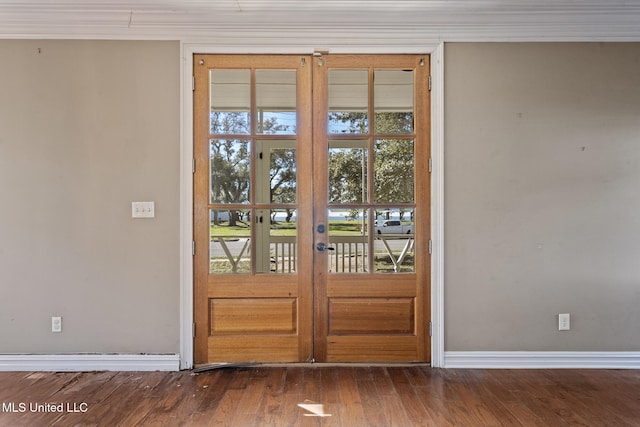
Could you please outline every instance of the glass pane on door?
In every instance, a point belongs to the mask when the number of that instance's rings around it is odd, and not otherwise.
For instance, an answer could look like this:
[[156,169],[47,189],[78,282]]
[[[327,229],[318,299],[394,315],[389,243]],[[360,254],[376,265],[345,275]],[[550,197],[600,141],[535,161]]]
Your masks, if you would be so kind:
[[295,204],[297,201],[297,179],[296,144],[296,140],[286,141],[263,141],[259,140],[257,144],[258,146],[258,158],[256,161],[256,178],[260,187],[256,189],[256,197],[258,203],[284,204]]
[[375,133],[380,134],[408,134],[413,133],[414,129],[414,79],[412,70],[384,70],[376,69],[374,72],[374,91]]
[[414,254],[415,241],[414,212],[414,208],[389,208],[385,209],[376,209],[374,225],[373,230],[375,238],[374,243],[374,272],[379,273],[406,273],[415,271]]
[[328,159],[329,167],[328,178],[329,204],[335,204],[340,203],[344,204],[355,203],[362,203],[368,201],[368,140],[348,141],[333,140],[329,142],[329,150]]
[[269,240],[270,246],[269,250],[270,258],[270,272],[277,273],[293,273],[297,271],[297,213],[296,209],[272,209],[270,216],[270,227]]
[[329,234],[329,249],[328,253],[329,261],[329,271],[336,273],[363,273],[368,271],[368,260],[369,242],[367,222],[368,222],[368,210],[357,208],[351,208],[349,209],[330,209],[328,212]]
[[249,140],[222,139],[211,139],[210,144],[210,203],[249,203],[250,199],[251,173],[251,148]]
[[296,70],[256,70],[256,99],[257,127],[256,132],[259,134],[296,134]]
[[250,248],[252,228],[251,213],[249,210],[210,210],[210,245],[209,249],[210,259],[210,273],[220,274],[225,273],[251,273],[251,252]]
[[414,156],[414,147],[413,140],[409,139],[394,139],[387,138],[375,140],[374,151],[374,187],[375,201],[378,203],[414,203],[414,181],[415,177]]
[[251,117],[250,113],[251,109],[251,85],[250,81],[251,77],[250,70],[246,69],[240,70],[210,70],[210,134],[250,134],[250,129]]
[[328,102],[329,106],[328,117],[328,132],[331,134],[365,134],[369,132],[368,106],[368,70],[343,70],[333,69],[329,71],[328,80]]

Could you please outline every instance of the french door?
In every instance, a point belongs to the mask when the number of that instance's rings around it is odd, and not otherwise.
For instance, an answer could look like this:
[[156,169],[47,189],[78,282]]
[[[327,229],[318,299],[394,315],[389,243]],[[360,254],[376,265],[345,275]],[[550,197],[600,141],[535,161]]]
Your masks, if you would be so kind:
[[426,362],[430,361],[429,318],[430,261],[429,250],[430,217],[428,55],[320,55],[194,55],[194,190],[195,364],[223,362]]

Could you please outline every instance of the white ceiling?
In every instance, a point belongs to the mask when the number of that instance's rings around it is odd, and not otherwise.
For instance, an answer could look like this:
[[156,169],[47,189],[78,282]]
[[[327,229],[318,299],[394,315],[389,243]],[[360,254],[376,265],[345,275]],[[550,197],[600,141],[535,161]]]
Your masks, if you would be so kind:
[[300,45],[325,41],[327,45],[360,45],[399,44],[450,41],[524,40],[640,41],[640,0],[154,0],[105,0],[101,1],[79,0],[1,0],[0,5],[0,38],[97,38],[120,39],[169,39],[190,41],[233,40],[233,44]]

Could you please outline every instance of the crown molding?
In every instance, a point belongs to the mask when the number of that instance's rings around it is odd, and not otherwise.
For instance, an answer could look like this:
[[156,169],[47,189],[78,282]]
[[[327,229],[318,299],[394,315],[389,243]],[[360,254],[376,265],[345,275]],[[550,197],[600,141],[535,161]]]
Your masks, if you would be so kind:
[[214,2],[199,0],[172,0],[159,3],[142,0],[135,0],[125,4],[116,0],[97,2],[70,0],[60,2],[27,0],[0,4],[0,38],[140,39],[151,40],[179,40],[191,42],[214,42],[226,45],[354,45],[405,45],[457,41],[640,41],[640,0],[584,0],[579,3],[569,0],[534,0],[497,2],[489,0],[434,0],[426,1],[404,0],[352,1],[312,0],[281,0],[277,2],[262,0],[223,0]]

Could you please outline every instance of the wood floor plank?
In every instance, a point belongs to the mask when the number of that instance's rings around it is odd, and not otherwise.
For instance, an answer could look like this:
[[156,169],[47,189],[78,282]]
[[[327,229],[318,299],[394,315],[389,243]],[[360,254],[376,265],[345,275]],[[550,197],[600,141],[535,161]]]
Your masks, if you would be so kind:
[[274,368],[269,370],[265,382],[265,386],[264,395],[257,413],[256,422],[262,426],[277,426],[281,415],[282,405],[287,372],[286,368]]
[[346,416],[342,413],[347,409],[343,404],[343,399],[340,394],[341,386],[340,379],[342,371],[338,368],[331,370],[321,370],[321,380],[320,384],[321,390],[321,399],[318,403],[322,405],[323,413],[331,415],[322,419],[322,425],[328,427],[342,427],[342,420]]
[[243,390],[237,389],[227,389],[223,397],[216,408],[212,413],[203,415],[203,419],[209,421],[200,425],[207,426],[227,426],[231,425],[229,420],[234,418],[236,409],[238,405],[239,401],[243,394]]
[[437,426],[451,426],[455,425],[455,421],[447,408],[446,404],[447,398],[446,394],[448,391],[443,373],[443,370],[431,370],[428,372],[422,372],[423,376],[409,376],[410,380],[414,385],[416,392],[424,402],[428,414],[431,419],[435,420]]
[[411,383],[407,375],[405,374],[406,370],[401,368],[394,368],[389,370],[389,375],[397,394],[401,401],[408,418],[408,425],[436,425],[436,421],[430,416],[424,403]]
[[[607,371],[592,370],[584,372],[580,371],[581,375],[585,375],[597,390],[590,392],[591,402],[596,401],[594,407],[615,413],[619,418],[624,420],[632,425],[636,420],[640,419],[640,403],[639,399],[629,399],[629,396],[638,396],[637,382],[640,381],[640,372],[624,370],[618,371]],[[602,392],[609,389],[612,392]]]
[[256,415],[263,398],[266,382],[265,378],[252,378],[252,379],[244,390],[244,391],[239,401],[230,425],[247,426],[251,426],[256,425]]
[[176,422],[171,426],[202,426],[208,424],[218,405],[224,396],[233,375],[225,375],[222,370],[209,371],[211,372],[193,373],[190,376],[190,381],[183,383],[183,387],[190,392],[186,394],[184,400],[176,412]]
[[174,425],[179,424],[175,415],[182,403],[186,400],[187,394],[192,391],[185,387],[184,388],[181,380],[183,376],[177,375],[168,376],[166,381],[162,383],[162,388],[158,387],[157,392],[148,397],[151,408],[141,422],[141,425],[147,426],[160,425],[167,423]]
[[389,425],[390,421],[387,416],[384,409],[380,403],[382,399],[377,382],[380,381],[384,381],[384,379],[380,373],[380,368],[370,368],[370,375],[357,382],[358,388],[365,418],[365,425]]
[[18,417],[16,421],[17,425],[54,425],[64,414],[57,411],[49,411],[48,408],[57,408],[61,404],[67,403],[58,400],[57,395],[71,384],[72,384],[83,374],[79,373],[64,374],[56,373],[49,375],[42,373],[34,373],[25,377],[30,387],[21,390],[19,400],[27,406],[27,411]]
[[[153,397],[158,387],[164,385],[169,377],[168,373],[155,372],[148,374],[144,373],[140,373],[134,377],[129,381],[123,382],[117,391],[118,394],[123,393],[129,397],[121,403],[121,412],[111,411],[107,410],[100,422],[125,425],[139,425],[144,418],[153,408]],[[169,390],[164,391],[169,393]]]
[[218,371],[198,373],[191,376],[191,383],[190,390],[192,394],[183,404],[181,410],[191,417],[199,413],[206,412],[215,408],[224,394],[220,391],[226,390],[231,379],[231,375],[223,375],[223,371]]
[[322,369],[311,369],[304,371],[304,375],[302,381],[302,388],[301,392],[305,400],[309,400],[315,402],[319,402],[322,398],[322,391],[318,384],[321,384]]
[[[531,386],[529,375],[523,377],[518,389],[518,400],[510,399],[508,402],[515,411],[510,413],[516,412],[523,415],[526,418],[522,419],[518,418],[520,422],[524,425],[527,420],[534,420],[538,425],[538,420],[545,426],[555,425],[556,426],[562,426],[567,425],[567,422],[550,408],[544,401],[545,396],[540,389]],[[540,377],[541,388],[547,386],[545,380]],[[531,418],[531,414],[534,414],[536,418]]]
[[508,371],[502,371],[500,374],[501,380],[494,377],[492,373],[497,371],[478,370],[470,381],[473,381],[472,389],[499,420],[500,424],[506,426],[533,426],[548,427],[541,419],[526,406],[522,404],[522,400],[526,399],[510,379]]
[[[640,425],[640,372],[631,370],[485,370],[431,369],[427,367],[341,366],[315,366],[309,367],[294,366],[237,368],[195,374],[191,372],[134,372],[28,373],[0,372],[0,426],[122,426],[242,426],[408,426],[562,426],[566,425],[631,427]],[[85,402],[86,412],[30,410],[20,412],[21,404],[78,404]],[[330,417],[320,417],[298,405],[305,402],[320,404]]]
[[321,400],[324,405],[334,405],[339,404],[343,401],[340,395],[340,378],[344,373],[343,368],[336,367],[336,369],[328,370],[321,370],[320,374]]
[[399,373],[398,368],[389,368],[385,369],[385,381],[390,391],[384,395],[383,399],[386,412],[389,413],[389,417],[391,425],[409,425],[411,424],[409,415],[407,411],[407,401],[411,399],[411,394],[406,395],[398,388],[399,384],[393,381],[393,377]]
[[490,425],[494,426],[501,425],[495,414],[505,412],[504,407],[497,407],[500,402],[493,402],[482,400],[482,394],[478,393],[478,389],[467,382],[460,382],[449,386],[455,394],[459,396],[458,400],[462,402],[469,412],[469,416],[472,417],[473,421],[476,425]]
[[287,370],[286,381],[284,387],[284,394],[280,414],[280,418],[275,426],[316,426],[320,425],[318,420],[304,416],[305,411],[298,405],[308,399],[307,387],[304,383],[308,377],[305,374],[308,369],[300,368],[291,368]]
[[198,383],[199,375],[197,374],[190,374],[192,375],[182,377],[177,385],[181,398],[176,400],[175,406],[167,416],[170,426],[187,426],[191,416],[197,409],[202,398],[199,394],[203,391],[207,391],[209,386],[205,384],[206,388]]
[[25,381],[25,377],[31,374],[27,372],[2,372],[0,377],[3,381],[0,381],[0,402],[7,402],[18,397],[16,394],[15,385],[17,383],[22,383]]
[[228,387],[230,389],[245,389],[250,380],[251,376],[251,369],[247,368],[233,368],[222,370],[227,375],[231,375],[231,380]]

